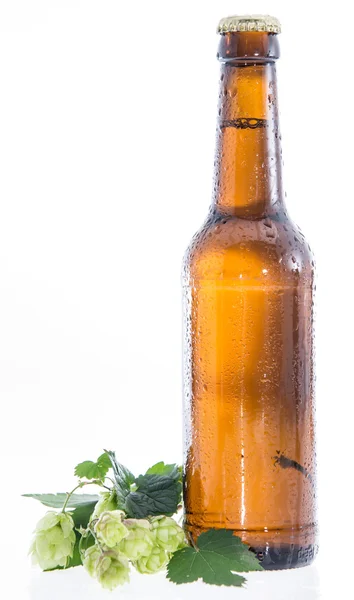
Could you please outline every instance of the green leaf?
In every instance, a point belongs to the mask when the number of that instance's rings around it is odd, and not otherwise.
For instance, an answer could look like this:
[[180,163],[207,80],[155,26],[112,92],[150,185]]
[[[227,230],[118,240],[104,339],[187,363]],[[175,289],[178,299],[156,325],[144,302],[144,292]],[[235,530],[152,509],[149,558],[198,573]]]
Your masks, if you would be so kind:
[[85,478],[89,480],[95,479],[99,479],[103,480],[111,466],[111,461],[109,457],[105,451],[97,460],[96,462],[90,461],[85,461],[77,465],[75,469],[75,475],[81,478]]
[[163,475],[168,476],[179,479],[181,478],[181,468],[176,464],[166,464],[162,461],[157,463],[151,467],[146,471],[146,475],[153,474]]
[[186,547],[174,553],[167,567],[169,579],[176,584],[187,583],[201,579],[207,584],[234,586],[242,587],[246,579],[234,572],[240,572],[259,571],[263,569],[256,557],[242,541],[239,537],[234,536],[232,531],[224,529],[217,530],[212,529],[198,536],[197,547]]
[[[71,513],[76,527],[81,526],[86,528],[90,517],[100,496],[89,494],[72,494],[69,500],[66,509]],[[66,493],[60,493],[56,494],[24,494],[25,497],[30,497],[40,501],[43,504],[48,507],[56,509],[62,509],[66,499],[67,495]]]
[[[58,493],[56,494],[23,494],[24,497],[28,497],[36,499],[46,506],[53,508],[61,509],[63,506],[67,497],[67,493]],[[99,499],[99,496],[91,494],[72,494],[67,504],[67,508],[76,508],[83,505],[90,503],[94,503],[96,504]]]
[[138,488],[128,494],[125,500],[126,513],[135,518],[144,518],[147,516],[162,515],[160,514],[171,515],[175,513],[181,498],[182,485],[179,479],[179,473],[175,473],[171,476],[152,474],[140,475],[134,482]]
[[146,474],[135,478],[133,474],[117,460],[114,452],[106,450],[112,465],[118,504],[118,508],[125,511],[128,517],[139,518],[164,514],[171,515],[175,513],[180,502],[182,489],[181,476],[181,469],[176,464],[166,465],[162,462],[158,463],[149,469]]
[[117,460],[114,452],[105,450],[105,452],[108,456],[110,460],[113,469],[113,473],[117,498],[118,508],[125,511],[125,504],[126,498],[130,492],[131,487],[130,486],[134,483],[135,479],[134,475],[125,467],[120,463]]
[[97,502],[96,501],[90,502],[77,507],[71,514],[74,521],[75,527],[82,527],[86,528],[88,525],[91,516],[93,512]]

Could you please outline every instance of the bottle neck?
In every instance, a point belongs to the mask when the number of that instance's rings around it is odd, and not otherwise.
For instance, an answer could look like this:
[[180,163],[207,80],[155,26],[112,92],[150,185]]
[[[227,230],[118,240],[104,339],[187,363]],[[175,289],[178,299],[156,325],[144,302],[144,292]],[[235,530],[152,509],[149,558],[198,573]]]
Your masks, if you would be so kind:
[[214,191],[214,204],[222,214],[232,214],[245,218],[261,218],[275,213],[283,208],[282,167],[277,98],[276,67],[274,61],[226,62],[222,63],[220,85]]

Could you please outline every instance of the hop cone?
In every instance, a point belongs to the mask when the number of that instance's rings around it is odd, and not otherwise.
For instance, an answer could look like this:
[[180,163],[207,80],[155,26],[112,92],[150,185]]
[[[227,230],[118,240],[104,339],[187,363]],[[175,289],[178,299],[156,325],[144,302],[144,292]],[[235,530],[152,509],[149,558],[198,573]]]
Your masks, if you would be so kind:
[[108,551],[103,553],[96,563],[96,576],[98,580],[104,588],[111,590],[115,589],[119,585],[129,582],[129,564],[128,560],[117,553],[113,551]]
[[57,513],[50,511],[37,524],[33,541],[30,548],[30,552],[34,563],[38,563],[43,570],[50,570],[59,567],[67,567],[70,558],[73,556],[73,550],[76,538],[74,531],[74,523],[72,517],[66,513]]
[[102,553],[100,549],[97,545],[93,545],[86,550],[84,556],[83,561],[83,565],[91,577],[97,577],[97,565]]
[[100,494],[101,498],[97,503],[91,518],[91,520],[98,519],[103,512],[109,511],[113,511],[117,509],[116,495],[115,490],[111,492],[103,492]]
[[127,536],[129,532],[126,526],[122,522],[123,511],[117,510],[112,511],[106,511],[101,514],[95,526],[95,531],[98,541],[109,548],[113,548],[119,544],[123,538]]
[[151,523],[155,538],[155,544],[168,552],[174,552],[185,545],[185,538],[183,529],[170,517],[162,516],[158,516],[151,519]]
[[142,519],[126,519],[124,523],[130,532],[120,543],[118,548],[120,553],[134,562],[144,556],[149,556],[153,547],[154,542],[151,525],[150,525],[149,521]]
[[157,572],[164,568],[168,562],[170,557],[168,553],[164,550],[158,546],[154,546],[149,556],[145,557],[142,557],[135,562],[134,561],[134,565],[139,572],[143,574],[152,574]]

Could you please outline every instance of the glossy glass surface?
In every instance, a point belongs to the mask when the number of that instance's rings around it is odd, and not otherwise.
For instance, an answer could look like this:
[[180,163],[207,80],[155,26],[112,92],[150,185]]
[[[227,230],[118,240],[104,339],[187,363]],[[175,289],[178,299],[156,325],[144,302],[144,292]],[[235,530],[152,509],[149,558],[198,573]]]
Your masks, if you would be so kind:
[[[269,569],[310,563],[316,551],[316,524],[313,338],[313,257],[301,231],[291,221],[283,203],[280,139],[278,123],[275,64],[264,59],[264,63],[237,62],[222,64],[215,172],[214,199],[207,221],[193,239],[185,257],[183,274],[185,329],[184,363],[185,367],[185,478],[184,491],[186,524],[193,535],[206,528],[229,527],[260,552]],[[249,36],[269,35],[247,33],[238,35]]]

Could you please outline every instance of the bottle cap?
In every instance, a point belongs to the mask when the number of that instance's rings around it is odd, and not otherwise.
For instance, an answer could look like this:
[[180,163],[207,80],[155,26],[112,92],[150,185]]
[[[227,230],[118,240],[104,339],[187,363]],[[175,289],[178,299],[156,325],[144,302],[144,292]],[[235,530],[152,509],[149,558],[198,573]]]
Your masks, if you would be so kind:
[[221,34],[235,32],[248,32],[252,31],[256,32],[281,33],[281,26],[279,21],[277,18],[267,15],[242,15],[240,16],[232,16],[221,19],[218,25],[217,32]]

